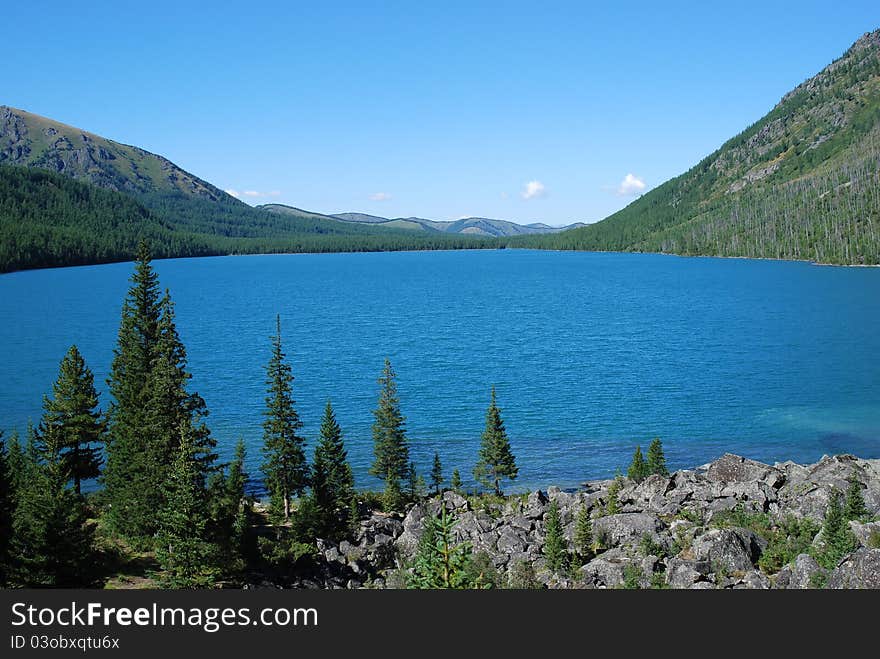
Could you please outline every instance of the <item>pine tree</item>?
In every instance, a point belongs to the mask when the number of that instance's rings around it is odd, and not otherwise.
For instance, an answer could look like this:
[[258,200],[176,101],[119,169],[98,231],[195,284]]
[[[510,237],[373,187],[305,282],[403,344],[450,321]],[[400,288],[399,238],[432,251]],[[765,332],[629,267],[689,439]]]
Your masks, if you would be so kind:
[[455,521],[443,506],[438,516],[429,516],[425,518],[422,532],[414,561],[412,572],[408,579],[408,587],[416,589],[463,589],[486,588],[490,585],[483,582],[479,575],[474,577],[469,569],[473,552],[467,542],[456,545],[453,540]]
[[16,501],[15,493],[19,489],[27,482],[26,470],[27,464],[25,448],[21,444],[19,436],[17,431],[13,431],[10,436],[6,446],[6,464],[10,485],[9,493],[11,494],[13,509]]
[[94,527],[87,523],[88,515],[83,498],[67,485],[69,480],[63,456],[56,446],[47,445],[31,431],[29,439],[29,449],[25,451],[23,472],[28,478],[17,491],[12,533],[13,553],[16,559],[12,581],[24,587],[83,587],[91,585],[94,580],[92,576],[96,558],[93,547]]
[[140,242],[131,287],[123,303],[120,327],[108,384],[113,401],[108,412],[109,423],[104,480],[108,504],[108,520],[114,529],[131,540],[142,542],[153,535],[155,528],[155,513],[161,502],[157,495],[162,483],[154,481],[155,471],[149,463],[148,449],[150,436],[146,431],[150,426],[151,408],[149,404],[152,366],[157,356],[157,346],[160,338],[159,325],[161,316],[158,277],[151,265],[151,257],[146,242]]
[[605,515],[613,515],[619,513],[620,511],[619,493],[623,487],[623,479],[619,472],[618,473],[608,489],[605,510]]
[[117,346],[108,382],[113,400],[109,413],[109,428],[104,482],[109,504],[108,516],[111,526],[136,545],[146,545],[156,532],[156,512],[164,507],[164,480],[176,453],[180,437],[185,434],[192,437],[202,477],[206,479],[213,469],[215,443],[203,421],[208,412],[199,394],[186,391],[191,376],[186,369],[186,352],[177,332],[173,305],[168,293],[160,297],[157,277],[152,268],[148,249],[143,242],[139,249],[131,288],[124,302]]
[[156,536],[156,556],[162,571],[159,577],[160,583],[166,588],[204,588],[213,586],[219,574],[217,567],[218,548],[209,538],[208,498],[194,434],[183,428],[172,464],[164,484],[164,506],[159,515],[159,526]]
[[563,531],[558,503],[554,500],[550,505],[546,518],[545,541],[543,552],[550,570],[555,573],[561,572],[568,568],[569,555]]
[[580,561],[585,562],[591,557],[593,550],[593,544],[594,540],[591,516],[587,505],[582,505],[579,509],[575,520],[574,537],[574,552]]
[[867,518],[870,514],[865,502],[862,492],[862,486],[853,473],[848,480],[849,485],[847,491],[844,506],[844,516],[847,521],[854,520],[858,521]]
[[655,438],[650,444],[647,455],[647,470],[648,474],[655,474],[663,476],[668,476],[669,474],[663,449],[661,439]]
[[401,502],[401,482],[409,476],[409,448],[405,430],[405,420],[401,412],[396,383],[396,375],[391,365],[390,360],[386,358],[382,374],[379,379],[380,391],[377,408],[374,412],[375,421],[372,428],[374,447],[374,462],[370,469],[371,474],[385,480],[385,494],[386,504],[392,508],[397,507]]
[[462,489],[462,483],[459,470],[455,469],[452,474],[450,482],[450,486],[452,490],[456,493],[460,494]]
[[8,459],[8,453],[0,431],[0,587],[6,587],[9,583],[9,572],[11,555],[10,550],[12,531],[14,504],[14,487],[13,476],[9,468]]
[[270,496],[270,509],[276,521],[289,521],[291,512],[291,503],[294,496],[302,494],[307,486],[309,474],[305,453],[305,439],[297,435],[302,425],[294,406],[295,402],[292,396],[293,374],[282,348],[280,321],[280,316],[276,316],[276,333],[272,340],[272,354],[266,369],[268,391],[263,429],[263,451],[265,460],[261,468],[265,476],[265,484]]
[[312,494],[318,519],[317,530],[320,538],[336,540],[345,536],[351,526],[351,502],[354,497],[354,480],[352,470],[347,460],[347,452],[344,446],[342,431],[336,419],[331,403],[327,401],[320,429],[320,439],[316,448],[312,470]]
[[102,460],[99,446],[102,441],[105,428],[98,406],[98,396],[94,386],[93,376],[75,344],[68,351],[61,363],[57,380],[53,385],[52,399],[45,395],[43,405],[45,410],[39,429],[43,442],[52,446],[52,450],[61,456],[63,471],[68,477],[73,479],[75,492],[80,493],[82,481],[99,477]]
[[412,502],[417,500],[419,496],[419,483],[420,479],[414,462],[410,462],[407,475],[407,491],[409,499]]
[[244,565],[244,558],[247,551],[247,532],[250,522],[251,502],[246,493],[248,478],[245,468],[246,451],[243,439],[238,439],[232,461],[225,472],[217,470],[211,474],[208,489],[208,502],[211,512],[211,528],[210,537],[215,541],[223,555],[223,564],[227,572],[238,572]]
[[816,559],[824,568],[833,569],[842,558],[857,548],[858,542],[850,529],[844,511],[844,507],[841,494],[838,490],[834,489],[831,493],[821,534],[822,547]]
[[163,477],[167,468],[173,461],[180,437],[184,431],[193,437],[198,462],[205,478],[209,477],[214,470],[216,441],[212,438],[204,420],[208,414],[205,402],[198,393],[189,393],[186,388],[192,376],[187,370],[187,358],[186,351],[177,331],[175,308],[167,289],[159,302],[161,315],[158,327],[159,336],[156,348],[156,356],[152,365],[149,386],[150,432],[153,438],[149,446],[152,451],[151,464],[159,470],[159,478]]
[[431,486],[434,490],[436,494],[440,494],[444,480],[441,460],[438,452],[435,452],[432,465],[431,476]]
[[636,482],[640,482],[646,478],[648,474],[647,464],[644,461],[640,446],[637,446],[634,453],[633,458],[627,473],[628,478]]
[[501,415],[501,412],[496,403],[496,393],[494,385],[491,391],[491,402],[486,414],[486,425],[481,440],[481,446],[478,457],[478,462],[474,469],[474,475],[477,480],[487,486],[494,486],[495,493],[499,496],[503,495],[500,486],[501,480],[506,478],[512,480],[517,477],[518,471]]

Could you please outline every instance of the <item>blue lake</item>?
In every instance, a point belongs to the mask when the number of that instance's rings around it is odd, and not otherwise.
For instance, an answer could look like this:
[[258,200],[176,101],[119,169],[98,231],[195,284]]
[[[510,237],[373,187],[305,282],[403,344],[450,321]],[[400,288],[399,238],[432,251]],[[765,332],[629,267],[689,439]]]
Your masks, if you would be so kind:
[[[208,421],[225,457],[240,435],[248,442],[250,475],[258,476],[265,366],[276,313],[281,315],[284,344],[294,371],[296,404],[313,447],[325,401],[331,399],[343,428],[359,487],[376,485],[366,472],[372,457],[371,426],[383,357],[389,356],[396,370],[414,459],[425,473],[435,450],[439,451],[448,477],[454,467],[469,481],[493,383],[521,471],[513,489],[578,485],[583,479],[609,476],[626,465],[635,445],[661,436],[671,467],[696,466],[730,450],[760,460],[812,461],[827,453],[851,452],[867,457],[880,456],[880,269],[818,267],[803,263],[616,254],[500,250],[496,251],[254,256],[157,261],[154,265],[176,304],[179,330],[188,350],[193,387],[204,397],[211,412]],[[50,390],[60,360],[71,343],[78,344],[104,393],[131,263],[16,273],[0,276],[0,427],[9,430],[39,419],[42,395]]]

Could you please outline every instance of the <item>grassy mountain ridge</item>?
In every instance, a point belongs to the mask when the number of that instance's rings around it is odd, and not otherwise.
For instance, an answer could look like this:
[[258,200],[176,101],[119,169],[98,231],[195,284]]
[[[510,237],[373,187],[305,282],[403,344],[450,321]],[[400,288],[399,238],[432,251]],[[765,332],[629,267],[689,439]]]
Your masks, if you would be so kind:
[[[537,222],[524,225],[505,220],[476,217],[463,218],[453,221],[432,220],[416,217],[386,218],[362,213],[348,212],[335,214],[330,217],[350,222],[357,222],[423,231],[436,231],[446,233],[500,237],[506,237],[519,235],[560,232],[573,227],[583,225],[579,223],[565,227],[552,227],[546,224]],[[274,205],[267,205],[260,208],[268,208]]]
[[734,137],[687,172],[653,189],[620,211],[595,224],[551,236],[512,241],[511,245],[561,249],[663,252],[681,254],[803,259],[826,263],[873,264],[880,262],[880,108],[880,30],[862,36],[843,56],[787,94],[766,116]]

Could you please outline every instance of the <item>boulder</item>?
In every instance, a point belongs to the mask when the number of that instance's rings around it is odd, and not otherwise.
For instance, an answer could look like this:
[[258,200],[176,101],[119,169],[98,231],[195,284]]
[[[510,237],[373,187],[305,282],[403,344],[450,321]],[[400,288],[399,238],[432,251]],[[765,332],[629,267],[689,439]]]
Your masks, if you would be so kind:
[[849,524],[851,530],[859,542],[861,546],[875,548],[880,548],[876,544],[880,539],[880,521],[865,523],[861,523],[857,521],[850,521]]
[[834,589],[880,589],[880,549],[860,548],[839,564],[830,575],[827,587]]
[[621,513],[613,515],[609,515],[593,520],[593,527],[594,535],[604,537],[609,544],[613,546],[630,542],[638,543],[646,534],[655,542],[659,542],[660,538],[658,533],[663,527],[658,517],[648,513]]
[[705,578],[709,573],[711,569],[710,564],[705,561],[695,561],[676,558],[667,559],[666,574],[666,584],[673,588],[684,589],[689,588],[695,583]]
[[729,572],[745,572],[753,569],[766,545],[766,541],[747,529],[735,528],[726,529],[712,529],[696,537],[693,542],[692,549],[695,557],[699,560],[708,561],[714,568],[719,567]]
[[766,482],[774,487],[781,484],[784,479],[784,474],[775,468],[765,464],[727,453],[710,464],[706,473],[706,477],[709,481],[727,484],[736,483],[759,482]]
[[774,587],[781,589],[805,589],[815,587],[818,579],[827,572],[808,554],[799,554],[792,563],[783,567],[777,575],[774,581]]
[[526,518],[534,520],[542,518],[545,512],[546,507],[549,502],[548,498],[542,491],[538,490],[529,494],[523,510],[523,514]]
[[581,575],[587,583],[599,587],[614,588],[623,584],[625,578],[624,573],[625,567],[636,561],[620,549],[610,549],[580,568]]

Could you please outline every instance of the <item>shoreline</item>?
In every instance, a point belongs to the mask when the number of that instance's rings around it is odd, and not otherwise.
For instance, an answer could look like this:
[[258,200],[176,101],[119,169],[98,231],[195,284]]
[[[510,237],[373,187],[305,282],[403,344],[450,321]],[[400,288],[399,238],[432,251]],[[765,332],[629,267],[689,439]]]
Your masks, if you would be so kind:
[[[156,257],[153,261],[183,260],[261,256],[330,255],[344,254],[348,255],[381,253],[386,254],[399,253],[414,254],[428,252],[486,252],[510,250],[544,252],[598,254],[648,255],[694,259],[726,259],[756,261],[770,261],[788,263],[801,263],[818,267],[861,268],[880,268],[880,264],[848,263],[827,263],[804,259],[777,257],[765,257],[695,254],[680,254],[672,252],[662,252],[627,250],[549,249],[504,245],[496,247],[485,247],[442,249],[361,250],[267,252],[218,254],[186,256]],[[101,266],[133,263],[133,260],[113,260],[92,263],[46,266],[13,270],[0,273],[0,277],[25,272]]]

